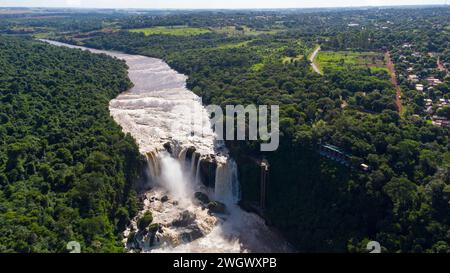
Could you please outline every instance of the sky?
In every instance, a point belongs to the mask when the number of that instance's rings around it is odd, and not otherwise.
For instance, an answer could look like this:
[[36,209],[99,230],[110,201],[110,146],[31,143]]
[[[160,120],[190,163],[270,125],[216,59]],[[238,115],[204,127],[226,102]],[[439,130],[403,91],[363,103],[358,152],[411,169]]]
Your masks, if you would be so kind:
[[300,8],[323,7],[340,7],[365,6],[411,5],[440,4],[447,4],[449,0],[224,0],[131,0],[0,0],[0,7],[67,7],[90,8],[127,8],[170,9],[204,9],[225,8],[229,9],[242,8]]

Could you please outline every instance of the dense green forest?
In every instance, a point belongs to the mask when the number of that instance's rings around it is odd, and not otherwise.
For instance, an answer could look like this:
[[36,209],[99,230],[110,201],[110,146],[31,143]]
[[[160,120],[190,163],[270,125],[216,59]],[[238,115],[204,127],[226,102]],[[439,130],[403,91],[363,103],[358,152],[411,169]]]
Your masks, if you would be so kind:
[[[421,108],[425,94],[417,94],[412,84],[406,81],[405,66],[399,61],[405,53],[400,50],[405,43],[414,43],[415,47],[411,54],[418,52],[425,56],[414,63],[419,74],[436,77],[442,82],[430,94],[437,99],[449,99],[449,76],[436,68],[436,56],[448,61],[449,45],[450,8],[446,7],[432,8],[323,10],[297,11],[182,12],[176,13],[131,15],[119,18],[115,15],[105,19],[107,27],[85,31],[64,31],[57,28],[31,30],[36,35],[50,37],[63,41],[103,49],[111,49],[163,58],[176,70],[189,76],[188,87],[203,98],[203,102],[222,105],[233,104],[257,104],[280,105],[280,148],[274,153],[259,153],[259,142],[232,142],[226,143],[238,161],[243,202],[256,203],[259,197],[259,184],[251,158],[265,158],[270,162],[269,185],[265,215],[269,223],[279,229],[299,251],[340,251],[363,252],[369,240],[378,240],[386,252],[450,252],[450,147],[448,127],[434,125]],[[336,59],[336,64],[324,69],[323,76],[312,71],[308,57],[318,44]],[[136,29],[158,27],[174,27],[207,28],[209,32],[196,35],[169,35],[136,33]],[[320,156],[319,151],[322,144],[333,144],[349,156],[352,168]],[[387,51],[391,52],[401,92],[404,111],[397,111],[395,88],[383,57]],[[373,58],[370,64],[354,65],[345,52],[355,54],[370,53]],[[22,29],[28,25],[14,17],[6,28]],[[35,27],[45,27],[46,21],[40,25],[31,19]],[[357,168],[362,164],[368,165],[367,171]]]
[[128,135],[124,135],[109,115],[108,102],[119,93],[130,87],[125,64],[111,58],[80,51],[54,47],[28,38],[11,38],[0,36],[0,235],[0,252],[65,252],[68,241],[79,241],[84,252],[123,252],[120,233],[137,210],[136,194],[132,186],[139,180],[143,162],[133,139]]

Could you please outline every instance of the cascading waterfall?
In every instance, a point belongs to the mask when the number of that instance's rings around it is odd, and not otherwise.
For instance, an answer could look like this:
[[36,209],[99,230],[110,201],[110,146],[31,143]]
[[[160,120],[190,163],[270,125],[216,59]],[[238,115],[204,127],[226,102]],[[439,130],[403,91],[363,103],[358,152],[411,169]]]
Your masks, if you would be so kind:
[[166,188],[173,196],[177,200],[181,201],[190,200],[193,193],[192,188],[190,184],[189,177],[185,173],[183,163],[185,162],[174,158],[167,152],[162,152],[158,158],[160,162],[161,168],[161,175],[157,179],[158,183]]
[[151,180],[152,179],[154,179],[159,176],[161,171],[159,162],[158,155],[157,151],[151,151],[146,154],[147,161],[150,173]]
[[216,171],[215,184],[214,195],[215,193],[215,199],[220,201],[226,204],[236,204],[239,200],[239,187],[237,177],[237,165],[234,160],[229,159],[224,163],[220,163],[217,167]]
[[200,172],[201,158],[198,159],[196,170],[195,173],[195,180],[194,180],[196,184],[200,184],[201,183],[200,178]]
[[197,160],[197,156],[195,152],[194,152],[191,157],[191,163],[190,170],[192,177],[193,181],[196,182],[196,172]]
[[[142,154],[147,158],[152,189],[142,194],[144,208],[123,234],[132,241],[123,240],[130,252],[137,248],[144,252],[244,252],[248,251],[263,252],[273,252],[290,251],[283,239],[266,227],[263,220],[254,214],[242,211],[236,204],[239,199],[239,188],[237,176],[237,165],[227,154],[223,141],[216,141],[206,109],[201,105],[200,98],[185,87],[187,77],[176,72],[161,60],[143,56],[91,49],[47,40],[42,40],[53,45],[89,50],[94,53],[101,53],[125,60],[129,68],[129,78],[134,84],[133,88],[111,101],[109,107],[111,115],[122,128],[125,133],[129,133],[136,141]],[[226,204],[226,213],[211,213],[206,204],[193,197],[197,190],[209,195],[209,199],[213,201],[217,200]],[[143,215],[145,211],[152,211],[155,229],[137,230],[137,219]],[[204,185],[214,185],[214,189],[209,189]]]

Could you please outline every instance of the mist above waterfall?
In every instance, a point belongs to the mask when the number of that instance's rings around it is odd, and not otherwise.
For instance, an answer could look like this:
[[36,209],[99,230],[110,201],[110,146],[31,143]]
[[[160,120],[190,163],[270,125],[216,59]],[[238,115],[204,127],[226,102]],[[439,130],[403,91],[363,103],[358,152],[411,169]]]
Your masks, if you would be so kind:
[[180,161],[174,158],[167,152],[162,152],[159,156],[161,167],[161,176],[157,179],[157,183],[164,187],[172,194],[174,198],[181,201],[190,200],[194,192],[192,188],[192,181],[190,181],[191,175],[185,172],[185,168]]

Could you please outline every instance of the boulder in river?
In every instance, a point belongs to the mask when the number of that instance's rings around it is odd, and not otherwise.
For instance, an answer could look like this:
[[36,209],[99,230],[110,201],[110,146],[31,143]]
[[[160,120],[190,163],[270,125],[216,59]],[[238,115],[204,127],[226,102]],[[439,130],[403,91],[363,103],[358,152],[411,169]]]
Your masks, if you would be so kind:
[[148,229],[149,229],[149,233],[156,233],[160,228],[160,224],[158,223],[154,223],[150,225]]
[[149,235],[148,233],[149,243],[150,246],[154,246],[155,242],[155,240],[157,240],[156,234],[160,228],[160,224],[156,223],[154,223],[148,226]]
[[163,145],[163,146],[169,154],[172,154],[172,147],[170,142],[168,142]]
[[217,201],[213,201],[213,202],[208,203],[207,207],[211,213],[215,213],[224,214],[226,212],[226,208],[225,204],[222,203]]
[[209,198],[205,193],[201,192],[196,192],[195,194],[195,198],[205,205],[206,205],[210,202]]
[[182,233],[180,235],[182,241],[187,242],[191,242],[204,236],[203,232],[201,230],[198,226],[194,225],[192,226],[191,226]]
[[136,233],[135,231],[131,231],[128,236],[127,238],[127,242],[126,243],[128,248],[135,248],[137,244]]
[[163,195],[165,196],[161,197],[161,202],[163,203],[168,201],[169,199],[167,195]]
[[208,157],[200,159],[199,170],[200,180],[206,187],[213,188],[215,187],[215,181],[217,165],[217,162],[214,155],[209,155]]
[[187,150],[186,155],[186,159],[188,160],[192,160],[195,156],[195,154],[196,148],[192,146],[193,147],[189,147]]
[[153,219],[153,217],[151,211],[146,211],[142,217],[138,219],[137,224],[138,229],[141,231],[142,231],[146,228],[152,223]]
[[186,210],[181,213],[180,214],[178,218],[172,221],[172,225],[176,227],[185,227],[193,223],[196,217],[197,216],[193,213],[189,211]]

